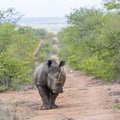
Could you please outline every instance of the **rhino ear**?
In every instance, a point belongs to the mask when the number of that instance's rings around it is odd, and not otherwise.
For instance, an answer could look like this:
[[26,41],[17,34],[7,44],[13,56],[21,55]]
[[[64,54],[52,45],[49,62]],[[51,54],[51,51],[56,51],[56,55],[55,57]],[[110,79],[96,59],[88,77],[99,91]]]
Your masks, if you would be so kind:
[[60,67],[65,65],[65,61],[61,61],[60,63]]
[[48,60],[47,63],[48,67],[50,67],[52,63],[52,60]]

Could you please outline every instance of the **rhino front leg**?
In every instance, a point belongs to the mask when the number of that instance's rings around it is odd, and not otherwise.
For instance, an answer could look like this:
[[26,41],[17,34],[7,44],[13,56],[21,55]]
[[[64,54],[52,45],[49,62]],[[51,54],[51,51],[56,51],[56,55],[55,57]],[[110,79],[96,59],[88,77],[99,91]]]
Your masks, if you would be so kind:
[[49,100],[50,102],[50,108],[52,109],[57,108],[57,104],[56,106],[55,101],[59,93],[54,93],[52,94],[51,95]]
[[46,89],[42,86],[37,86],[38,90],[42,100],[42,103],[41,110],[45,110],[50,109],[49,100],[48,94]]

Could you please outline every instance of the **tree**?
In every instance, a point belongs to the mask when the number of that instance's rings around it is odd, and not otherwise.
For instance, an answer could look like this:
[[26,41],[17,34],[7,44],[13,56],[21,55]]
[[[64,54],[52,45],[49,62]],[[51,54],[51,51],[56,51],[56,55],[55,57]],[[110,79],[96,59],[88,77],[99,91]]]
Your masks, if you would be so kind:
[[106,81],[111,81],[115,80],[119,78],[120,66],[120,39],[120,23],[119,25],[120,16],[119,12],[115,11],[111,12],[104,12],[101,10],[82,8],[75,10],[68,16],[68,23],[71,25],[66,28],[60,33],[59,32],[59,37],[62,49],[60,53],[61,56],[66,59],[67,63],[73,68],[75,69],[82,70],[83,72],[91,74],[97,77],[99,77],[105,80]]
[[[78,64],[82,63],[81,57],[83,59],[85,59],[91,56],[93,53],[96,47],[95,42],[97,37],[98,37],[100,30],[97,28],[101,28],[102,24],[102,18],[103,20],[102,14],[103,14],[101,10],[97,10],[84,8],[79,8],[81,9],[74,10],[74,12],[69,15],[68,18],[68,22],[71,26],[66,28],[64,31],[64,35],[65,34],[63,39],[65,43],[64,44],[65,48],[67,52],[67,55],[71,57],[65,57],[68,58],[68,64],[70,61],[71,65],[75,63],[77,64],[73,66],[79,67],[78,68],[80,69]],[[77,58],[74,57],[77,56]],[[74,62],[71,61],[73,60]],[[67,51],[68,50],[70,51]]]
[[6,10],[0,10],[0,24],[3,23],[14,23],[14,24],[18,22],[21,18],[23,15],[19,13],[21,12],[18,12],[13,8],[9,8]]
[[115,9],[120,10],[120,0],[103,0],[103,4],[104,6],[107,10],[111,10]]
[[[42,36],[36,34],[36,30],[28,27],[17,27],[17,29],[15,29],[16,27],[12,24],[5,23],[0,25],[1,29],[0,30],[1,41],[0,48],[1,49],[0,56],[0,90],[13,89],[19,89],[20,85],[27,84],[31,82],[32,80],[32,73],[35,66],[34,59],[33,51],[38,45]],[[45,38],[47,38],[46,41],[48,41],[48,44],[44,46],[41,50],[40,54],[38,54],[38,61],[41,62],[49,58],[50,54],[49,54],[52,50],[52,46],[51,48],[52,43],[53,42],[48,39],[51,39],[51,34],[48,38],[49,34],[47,31],[46,34]]]

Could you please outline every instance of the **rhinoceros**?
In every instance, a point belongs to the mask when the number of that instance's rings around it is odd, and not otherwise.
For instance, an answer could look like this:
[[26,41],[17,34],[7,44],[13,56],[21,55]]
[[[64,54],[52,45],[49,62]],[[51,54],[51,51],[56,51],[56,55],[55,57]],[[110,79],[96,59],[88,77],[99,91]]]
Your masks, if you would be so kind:
[[42,102],[41,109],[41,110],[52,109],[57,108],[57,104],[56,106],[55,101],[58,95],[63,92],[63,86],[65,82],[66,78],[66,77],[63,67],[65,63],[65,61],[60,61],[59,65],[55,60],[47,60],[47,61],[42,63],[36,67],[33,75],[34,81],[35,84],[38,90],[41,97]]

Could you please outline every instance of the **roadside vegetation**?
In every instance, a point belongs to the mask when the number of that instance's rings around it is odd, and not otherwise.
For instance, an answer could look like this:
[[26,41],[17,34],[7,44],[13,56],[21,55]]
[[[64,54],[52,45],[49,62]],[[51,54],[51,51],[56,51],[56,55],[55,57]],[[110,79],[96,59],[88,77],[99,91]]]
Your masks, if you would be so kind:
[[52,33],[47,32],[45,29],[35,29],[28,27],[22,27],[18,25],[17,24],[17,23],[22,16],[21,14],[14,9],[12,8],[9,9],[4,11],[0,11],[0,91],[3,90],[11,89],[14,90],[19,89],[20,86],[26,84],[31,83],[32,79],[32,75],[34,67],[34,58],[33,53],[36,48],[37,48],[40,41],[42,39],[44,40],[46,44],[44,46],[40,51],[40,53],[38,56],[39,63],[48,58],[49,58],[50,52],[54,52],[54,51],[51,46],[52,46],[52,41],[54,34]]
[[120,109],[120,104],[114,104],[113,107],[117,109]]
[[103,5],[104,9],[86,8],[75,9],[71,14],[67,16],[67,21],[70,26],[67,27],[58,33],[58,37],[60,42],[61,51],[59,53],[60,58],[65,59],[68,65],[73,68],[78,70],[82,70],[85,73],[90,74],[99,78],[103,79],[105,83],[107,82],[116,81],[120,81],[120,0],[103,0]]

